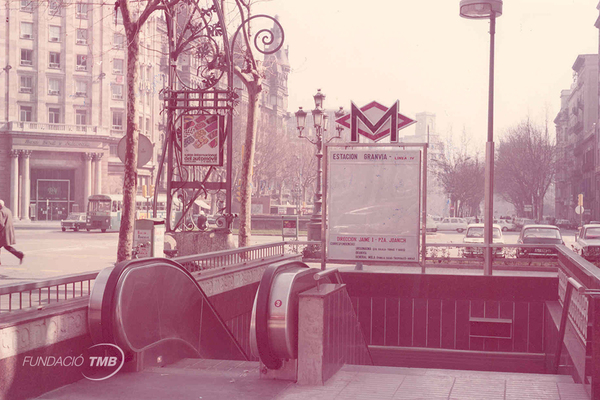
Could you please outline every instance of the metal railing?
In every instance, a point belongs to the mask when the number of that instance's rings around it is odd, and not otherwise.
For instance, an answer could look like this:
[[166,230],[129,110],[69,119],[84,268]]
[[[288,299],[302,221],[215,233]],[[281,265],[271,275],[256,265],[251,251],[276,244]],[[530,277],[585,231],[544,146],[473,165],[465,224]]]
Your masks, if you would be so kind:
[[195,272],[210,269],[215,269],[233,266],[243,265],[251,262],[260,261],[285,254],[285,242],[274,243],[235,249],[194,255],[174,257],[173,260],[178,262],[184,266],[189,272]]
[[[93,283],[99,271],[58,277],[48,280],[0,286],[0,313],[4,314],[16,311],[37,308],[52,303],[62,302],[76,298],[80,298],[89,296],[93,287]],[[312,242],[278,242],[235,249],[187,256],[176,257],[172,258],[183,265],[189,272],[193,272],[211,269],[221,269],[245,265],[254,262],[258,262],[292,253],[298,253],[302,245],[307,245]]]
[[95,279],[99,271],[85,273],[60,277],[43,281],[0,286],[0,313],[4,313],[42,306],[49,304],[77,298],[81,298],[89,296]]
[[[492,244],[494,254],[493,261],[493,267],[500,269],[519,267],[526,269],[526,267],[531,267],[556,270],[558,265],[557,250],[557,245],[521,244]],[[462,266],[469,266],[483,269],[483,250],[486,245],[478,243],[428,243],[426,246],[426,259],[425,268],[435,266],[445,266],[449,267]],[[540,253],[532,255],[522,252],[527,249],[548,249],[549,253],[545,254]]]
[[[564,312],[564,321],[561,320],[561,332],[564,336],[564,330],[563,326],[568,318],[576,334],[577,339],[584,350],[580,360],[573,359],[573,363],[580,366],[579,375],[583,377],[591,376],[591,383],[592,399],[600,398],[600,346],[594,340],[600,337],[600,268],[582,257],[574,251],[564,246],[557,246],[558,250],[559,274],[559,301],[563,308],[568,308],[568,313]],[[558,350],[556,358],[561,356]]]

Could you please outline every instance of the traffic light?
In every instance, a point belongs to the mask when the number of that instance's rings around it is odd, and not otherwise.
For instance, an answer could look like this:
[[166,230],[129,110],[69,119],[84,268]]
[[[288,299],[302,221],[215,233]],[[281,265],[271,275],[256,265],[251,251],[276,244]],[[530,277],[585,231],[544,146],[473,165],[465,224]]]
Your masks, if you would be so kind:
[[143,197],[148,197],[147,194],[148,192],[147,187],[146,185],[142,185],[142,193]]
[[153,197],[154,195],[155,186],[153,185],[149,185],[149,193],[148,197]]
[[578,206],[583,206],[583,194],[578,194]]

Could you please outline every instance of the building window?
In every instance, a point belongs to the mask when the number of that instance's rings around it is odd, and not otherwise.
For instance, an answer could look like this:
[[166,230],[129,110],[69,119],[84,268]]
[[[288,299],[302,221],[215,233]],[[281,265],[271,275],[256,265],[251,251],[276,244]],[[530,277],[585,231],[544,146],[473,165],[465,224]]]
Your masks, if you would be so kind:
[[20,3],[20,11],[29,12],[33,12],[33,0],[21,0]]
[[20,77],[20,92],[25,93],[32,93],[33,89],[33,76],[23,75],[21,76]]
[[151,102],[151,94],[148,90],[146,93],[146,102],[147,106],[150,106]]
[[109,147],[109,155],[112,157],[117,157],[118,155],[118,145],[116,144],[110,144]]
[[123,24],[123,18],[122,13],[120,8],[117,8],[115,11],[114,15],[115,17],[114,23],[117,24]]
[[49,41],[54,42],[59,42],[60,40],[61,31],[60,26],[49,26]]
[[124,68],[124,60],[122,59],[113,59],[113,74],[123,74]]
[[124,36],[121,34],[115,33],[113,37],[113,42],[114,48],[118,49],[122,49],[124,44]]
[[57,124],[60,123],[60,108],[49,108],[48,117],[49,115],[49,123],[53,124]]
[[76,96],[85,97],[87,96],[87,82],[85,81],[77,81],[75,82],[76,86],[76,92],[75,94]]
[[113,111],[112,114],[112,129],[119,130],[123,130],[123,118],[124,114],[123,111]]
[[53,78],[49,78],[48,83],[48,94],[51,95],[59,95],[60,93],[60,86],[61,84],[60,79]]
[[50,15],[55,16],[59,15],[60,9],[60,5],[59,0],[49,0],[48,3],[48,8]]
[[88,33],[87,29],[77,29],[76,34],[76,44],[83,45],[87,45]]
[[20,121],[25,122],[29,122],[34,120],[32,118],[33,110],[32,106],[20,106]]
[[49,68],[59,69],[60,67],[60,53],[56,52],[50,52],[49,55]]
[[87,111],[85,110],[76,110],[76,125],[87,125]]
[[87,55],[83,55],[79,54],[77,55],[76,64],[76,70],[80,71],[84,71],[87,70]]
[[81,19],[86,19],[89,17],[87,16],[88,10],[88,4],[86,3],[76,3],[76,18]]
[[112,95],[112,99],[118,100],[122,100],[123,98],[123,85],[117,84],[113,84],[111,85]]
[[24,65],[29,66],[33,65],[33,50],[29,49],[21,49],[21,52],[20,65]]
[[146,133],[149,134],[150,132],[150,118],[146,118]]
[[20,37],[24,39],[32,39],[33,37],[33,23],[27,22],[21,22],[20,27]]

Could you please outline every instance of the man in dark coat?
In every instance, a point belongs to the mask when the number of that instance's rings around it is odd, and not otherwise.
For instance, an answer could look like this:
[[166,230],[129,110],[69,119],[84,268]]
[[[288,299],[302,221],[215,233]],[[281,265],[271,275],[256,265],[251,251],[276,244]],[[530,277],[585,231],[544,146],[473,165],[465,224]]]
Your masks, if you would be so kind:
[[21,264],[23,263],[24,253],[19,251],[15,249],[12,245],[16,243],[14,230],[12,213],[8,208],[4,206],[4,201],[0,199],[0,251],[3,246],[11,253],[19,259]]

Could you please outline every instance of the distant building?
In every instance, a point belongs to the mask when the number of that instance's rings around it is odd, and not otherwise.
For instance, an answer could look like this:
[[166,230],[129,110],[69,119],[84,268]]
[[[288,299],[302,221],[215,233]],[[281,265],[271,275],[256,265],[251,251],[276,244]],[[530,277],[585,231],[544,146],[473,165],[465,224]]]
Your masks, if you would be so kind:
[[573,67],[573,82],[570,89],[561,91],[561,109],[554,121],[556,126],[557,166],[555,193],[555,206],[556,218],[575,220],[579,220],[579,216],[575,214],[578,194],[583,194],[585,213],[583,219],[587,221],[600,218],[600,184],[598,184],[600,173],[596,172],[597,166],[596,155],[598,151],[598,85],[599,77],[598,58],[597,54],[578,55]]
[[[438,180],[432,172],[435,168],[436,161],[445,156],[445,146],[436,129],[436,114],[428,112],[420,112],[415,115],[416,123],[415,134],[409,136],[400,136],[400,142],[417,143],[428,143],[427,156],[428,177],[427,178],[427,213],[437,215],[449,215],[449,203]],[[398,133],[402,135],[402,130]]]

